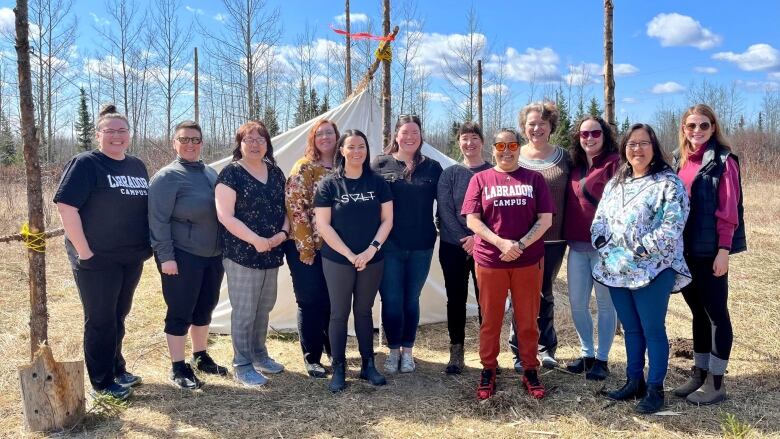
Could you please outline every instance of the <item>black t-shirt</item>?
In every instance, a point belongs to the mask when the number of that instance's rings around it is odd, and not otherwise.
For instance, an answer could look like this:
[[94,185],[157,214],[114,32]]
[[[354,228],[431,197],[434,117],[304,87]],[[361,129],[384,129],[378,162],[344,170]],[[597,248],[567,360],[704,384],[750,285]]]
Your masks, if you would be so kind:
[[[96,256],[113,260],[122,263],[134,263],[148,258],[151,254],[148,221],[148,174],[144,163],[137,158],[128,155],[122,160],[112,159],[98,150],[92,150],[78,154],[67,163],[53,201],[69,205],[78,209],[85,235],[90,248]],[[73,257],[77,256],[72,244],[66,239],[66,248]]]
[[409,181],[403,177],[403,173],[406,166],[404,162],[396,159],[391,155],[379,155],[373,160],[371,165],[372,169],[389,183],[393,195],[394,203],[393,227],[388,241],[404,250],[424,250],[432,248],[435,244],[437,233],[434,222],[433,203],[436,198],[438,181],[442,171],[442,166],[435,160],[425,157],[422,162],[417,165]]
[[[237,192],[234,210],[234,217],[241,221],[251,230],[262,237],[269,238],[282,230],[286,213],[284,199],[285,176],[279,168],[266,162],[268,170],[268,176],[265,184],[255,178],[237,162],[232,162],[224,167],[217,178],[217,184],[221,183]],[[245,267],[259,269],[269,269],[281,266],[284,253],[281,245],[267,252],[258,252],[254,246],[232,234],[220,224],[220,232],[222,243],[223,257]]]
[[[326,177],[319,183],[314,201],[314,207],[331,207],[331,225],[347,247],[355,254],[363,252],[372,242],[381,223],[381,204],[392,200],[392,194],[386,182],[379,176],[374,173],[365,172],[356,180],[333,174]],[[322,249],[322,256],[332,261],[343,264],[352,265],[346,258],[325,243]],[[377,262],[383,258],[382,252],[378,251],[369,263]]]

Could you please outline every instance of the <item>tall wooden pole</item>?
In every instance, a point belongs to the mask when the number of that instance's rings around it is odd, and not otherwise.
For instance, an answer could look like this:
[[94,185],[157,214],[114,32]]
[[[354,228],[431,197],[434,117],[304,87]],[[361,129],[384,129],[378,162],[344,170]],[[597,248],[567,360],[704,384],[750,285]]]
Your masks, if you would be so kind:
[[482,61],[481,59],[477,61],[477,109],[478,123],[481,129],[483,126],[483,80]]
[[[25,162],[29,227],[31,235],[45,232],[41,183],[41,173],[38,154],[39,144],[35,126],[31,74],[29,35],[28,8],[28,0],[17,0],[15,14],[16,46],[19,84],[20,126],[23,143],[23,151]],[[48,320],[45,267],[45,239],[34,243],[39,251],[29,245],[27,251],[29,270],[30,308],[30,351],[32,359],[39,345],[48,339]]]
[[194,49],[194,121],[199,124],[199,72],[198,53],[198,49],[196,46]]
[[[389,145],[391,141],[391,93],[391,60],[383,60],[383,87],[382,91],[383,105],[382,119],[383,123],[383,146]],[[387,36],[390,32],[390,0],[383,0],[383,34]]]
[[350,7],[350,0],[345,0],[346,32],[347,32],[346,39],[345,84],[345,97],[349,97],[352,93],[351,62],[351,35],[350,37],[351,30]]
[[613,8],[614,10],[613,0],[604,0],[604,105],[605,110],[604,115],[607,122],[614,128],[616,128],[615,113],[615,85],[613,67]]

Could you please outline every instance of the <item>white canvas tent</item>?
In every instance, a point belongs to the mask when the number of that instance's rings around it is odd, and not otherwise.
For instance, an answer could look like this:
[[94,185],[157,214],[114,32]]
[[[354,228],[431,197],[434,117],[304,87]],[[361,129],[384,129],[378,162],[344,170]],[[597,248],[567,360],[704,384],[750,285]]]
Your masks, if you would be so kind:
[[[273,138],[274,157],[282,170],[287,176],[293,165],[304,153],[307,135],[313,123],[322,118],[334,120],[340,129],[359,129],[367,135],[372,157],[382,151],[382,133],[381,112],[375,97],[369,91],[364,91],[322,115]],[[435,249],[431,269],[420,299],[420,324],[446,321],[446,295],[437,249]],[[283,265],[280,269],[278,277],[278,295],[276,304],[270,316],[270,326],[277,330],[297,329],[297,308],[290,275],[287,266]],[[223,282],[219,303],[214,312],[210,329],[212,333],[230,334],[230,320],[231,306],[228,298],[226,282]],[[427,143],[422,146],[423,155],[438,161],[444,168],[456,164],[453,160]],[[231,158],[225,158],[209,165],[218,171],[230,162]],[[378,295],[374,308],[374,324],[379,326],[379,300]],[[476,307],[471,305],[471,314],[476,314]]]

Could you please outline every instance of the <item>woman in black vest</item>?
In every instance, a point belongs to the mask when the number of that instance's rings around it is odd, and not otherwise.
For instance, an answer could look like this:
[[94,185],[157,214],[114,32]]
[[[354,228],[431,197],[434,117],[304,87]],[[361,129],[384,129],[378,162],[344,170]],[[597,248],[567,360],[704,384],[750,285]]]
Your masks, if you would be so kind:
[[686,398],[690,403],[706,405],[718,403],[726,398],[723,376],[726,370],[733,340],[732,327],[727,305],[729,255],[746,250],[741,183],[738,161],[724,137],[714,111],[707,105],[700,104],[689,108],[682,116],[680,132],[680,147],[676,158],[677,171],[689,194],[691,209],[684,233],[685,258],[692,275],[692,282],[681,291],[693,314],[694,364],[690,380],[673,390],[675,395]]

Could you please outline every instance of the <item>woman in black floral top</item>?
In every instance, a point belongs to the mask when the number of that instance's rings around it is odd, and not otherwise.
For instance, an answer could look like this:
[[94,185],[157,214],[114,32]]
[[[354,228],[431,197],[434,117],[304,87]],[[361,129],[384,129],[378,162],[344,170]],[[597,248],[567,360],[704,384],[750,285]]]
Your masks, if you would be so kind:
[[275,163],[270,136],[264,124],[251,120],[240,127],[236,135],[236,145],[233,151],[233,161],[220,172],[215,191],[218,218],[220,222],[225,272],[227,276],[229,298],[232,306],[231,327],[234,355],[235,379],[247,386],[257,386],[265,384],[268,380],[262,373],[280,373],[285,368],[269,356],[265,344],[269,314],[276,301],[278,267],[282,265],[283,253],[281,245],[289,235],[289,228],[284,201],[285,176]]

